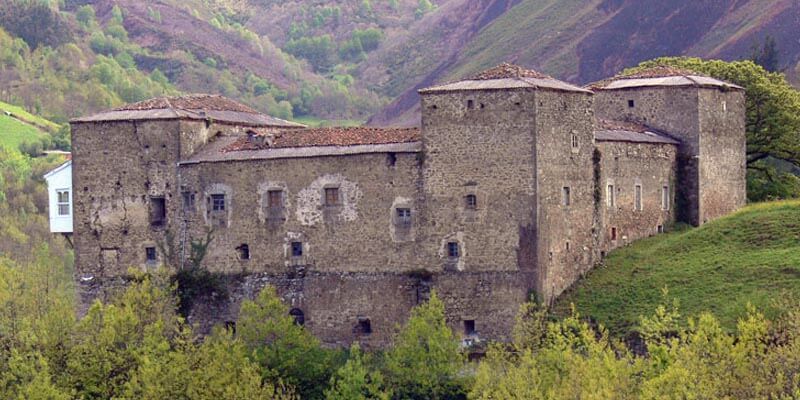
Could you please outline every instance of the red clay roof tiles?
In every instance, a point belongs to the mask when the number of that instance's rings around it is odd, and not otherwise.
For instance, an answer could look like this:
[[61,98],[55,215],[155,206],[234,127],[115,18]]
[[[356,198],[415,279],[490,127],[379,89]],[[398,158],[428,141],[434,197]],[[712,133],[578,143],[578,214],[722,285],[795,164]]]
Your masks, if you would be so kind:
[[416,128],[383,128],[361,127],[333,127],[331,128],[319,128],[292,130],[283,131],[275,135],[271,145],[264,144],[262,145],[248,138],[242,138],[224,148],[222,152],[260,150],[270,148],[310,147],[317,146],[348,146],[378,144],[403,143],[415,142],[420,140],[420,130]]

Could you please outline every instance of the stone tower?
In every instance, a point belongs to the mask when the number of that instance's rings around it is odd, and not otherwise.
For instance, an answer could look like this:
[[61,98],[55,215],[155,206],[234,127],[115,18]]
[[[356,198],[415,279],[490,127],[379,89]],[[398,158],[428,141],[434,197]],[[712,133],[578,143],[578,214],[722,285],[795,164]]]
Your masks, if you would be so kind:
[[663,67],[659,67],[633,75],[617,77],[592,85],[595,92],[595,113],[599,119],[618,120],[639,123],[668,134],[681,142],[678,158],[677,206],[679,219],[696,226],[731,212],[744,205],[746,201],[745,182],[745,105],[744,90],[738,86],[686,71]]
[[445,260],[445,268],[467,272],[492,271],[519,271],[541,299],[548,300],[565,289],[583,272],[589,269],[593,261],[594,223],[592,159],[593,141],[592,92],[519,67],[504,64],[467,80],[422,90],[421,97],[424,162],[423,175],[427,228],[426,250]]

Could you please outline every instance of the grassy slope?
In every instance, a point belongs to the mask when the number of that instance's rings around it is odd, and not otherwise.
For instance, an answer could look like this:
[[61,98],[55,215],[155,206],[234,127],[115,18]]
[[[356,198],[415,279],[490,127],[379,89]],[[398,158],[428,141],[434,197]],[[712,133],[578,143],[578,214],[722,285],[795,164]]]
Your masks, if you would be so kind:
[[581,315],[593,317],[618,335],[635,326],[640,315],[649,315],[662,300],[661,289],[667,286],[670,298],[679,299],[682,314],[689,317],[703,311],[711,311],[720,319],[726,329],[733,329],[749,302],[771,316],[775,313],[775,301],[792,295],[800,297],[800,201],[754,204],[732,215],[700,227],[661,235],[641,241],[611,253],[603,266],[599,267],[559,300],[556,309],[558,313],[565,314],[573,302]]
[[22,143],[33,139],[40,138],[47,134],[33,126],[22,122],[14,118],[8,116],[1,112],[0,113],[0,146],[11,148],[17,148]]
[[0,102],[0,114],[5,115],[5,112],[9,112],[16,118],[20,120],[36,126],[47,131],[54,132],[59,129],[59,125],[41,117],[32,114],[26,111],[21,107],[2,102]]

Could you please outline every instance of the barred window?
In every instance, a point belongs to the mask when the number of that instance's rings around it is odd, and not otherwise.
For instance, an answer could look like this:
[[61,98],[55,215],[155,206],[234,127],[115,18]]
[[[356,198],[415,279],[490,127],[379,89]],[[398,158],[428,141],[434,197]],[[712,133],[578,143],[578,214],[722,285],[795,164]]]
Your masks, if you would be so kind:
[[338,187],[333,187],[329,188],[325,188],[325,206],[337,206],[340,204],[339,189]]

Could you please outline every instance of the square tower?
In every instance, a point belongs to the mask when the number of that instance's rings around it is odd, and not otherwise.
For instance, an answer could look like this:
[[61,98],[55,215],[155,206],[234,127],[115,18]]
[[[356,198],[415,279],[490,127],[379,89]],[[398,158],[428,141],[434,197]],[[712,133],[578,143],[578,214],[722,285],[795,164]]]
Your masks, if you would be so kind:
[[470,272],[514,271],[522,274],[530,290],[535,290],[541,300],[548,300],[561,292],[593,264],[594,185],[592,169],[593,135],[592,92],[521,67],[504,64],[466,80],[422,90],[423,181],[426,204],[427,237],[420,247],[434,263],[428,269]]
[[596,116],[601,119],[625,121],[641,124],[664,133],[680,141],[678,160],[677,205],[678,219],[696,226],[736,210],[746,203],[746,168],[745,101],[743,88],[735,85],[687,71],[664,67],[658,67],[631,75],[616,77],[593,85],[596,94],[594,103]]

